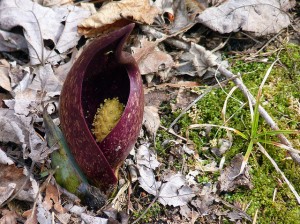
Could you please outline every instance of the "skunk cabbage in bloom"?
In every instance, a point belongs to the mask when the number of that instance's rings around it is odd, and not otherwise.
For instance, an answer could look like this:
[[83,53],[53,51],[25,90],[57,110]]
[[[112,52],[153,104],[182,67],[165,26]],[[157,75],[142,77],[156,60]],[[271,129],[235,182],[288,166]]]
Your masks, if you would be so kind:
[[[105,36],[93,40],[83,51],[71,69],[66,79],[61,93],[60,102],[60,115],[61,127],[69,147],[78,165],[89,181],[89,182],[98,187],[105,192],[117,183],[117,175],[118,169],[128,155],[134,144],[139,134],[142,122],[144,103],[143,89],[141,77],[136,62],[130,54],[122,50],[124,43],[135,25],[130,24]],[[102,112],[98,113],[100,105],[105,103],[109,99],[117,99],[123,106],[119,106],[123,110],[120,117],[113,119],[118,122],[110,127],[111,130],[102,141],[97,140],[93,133],[95,124],[94,120],[95,115],[100,116]],[[105,114],[111,114],[106,111]]]

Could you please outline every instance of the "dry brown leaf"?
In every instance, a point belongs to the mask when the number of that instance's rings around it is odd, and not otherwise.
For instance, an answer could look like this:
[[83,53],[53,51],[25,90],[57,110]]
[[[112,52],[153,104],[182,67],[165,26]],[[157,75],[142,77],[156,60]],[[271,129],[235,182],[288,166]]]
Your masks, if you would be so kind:
[[153,23],[155,17],[159,12],[158,8],[150,5],[148,0],[138,0],[140,1],[132,0],[123,0],[118,2],[112,1],[102,6],[98,12],[90,17],[84,20],[79,26],[78,32],[87,36],[96,36],[100,34],[109,32],[113,28],[119,28],[130,22],[126,20],[133,20],[142,23],[150,24]]
[[12,90],[10,81],[9,77],[9,73],[10,65],[5,59],[1,59],[0,62],[0,87],[4,88],[5,90],[10,91]]
[[160,66],[163,66],[163,68],[168,68],[173,66],[174,62],[171,56],[168,54],[160,50],[156,45],[160,42],[158,41],[154,42],[146,40],[147,39],[142,39],[141,42],[141,46],[139,47],[132,47],[133,55],[139,66],[140,72],[142,74],[146,74],[158,72],[160,68]]
[[26,218],[28,219],[25,222],[25,224],[38,224],[37,217],[37,212],[35,208],[35,211],[32,215],[32,209],[26,211],[21,215]]
[[[14,164],[12,165],[8,165],[0,164],[0,201],[0,205],[10,197],[13,193],[19,191],[22,186],[25,182],[27,178],[23,173],[23,169],[21,168],[17,168]],[[30,181],[27,181],[27,182],[20,193],[21,193],[30,189]]]
[[198,94],[191,92],[190,89],[188,89],[184,87],[180,87],[176,98],[176,103],[171,103],[172,112],[173,111],[175,111],[179,109],[184,109],[194,101],[198,96]]
[[43,202],[43,207],[47,210],[49,211],[53,207],[57,212],[61,213],[65,213],[66,211],[62,206],[60,200],[60,194],[57,188],[54,186],[50,184],[48,184],[46,190],[46,195]]
[[41,64],[48,62],[55,65],[62,61],[77,44],[80,37],[76,29],[79,22],[91,15],[90,12],[73,5],[62,6],[51,8],[42,6],[29,0],[20,0],[16,1],[6,0],[0,0],[0,29],[5,30],[10,30],[16,27],[21,27],[26,41],[29,52],[30,62],[32,65]]
[[[237,176],[239,174],[241,165],[243,160],[243,155],[239,152],[232,160],[230,165],[223,170],[222,170],[221,174],[218,179],[218,183],[220,191],[227,192],[231,192],[235,190],[236,188],[241,186],[252,190],[253,186],[249,172],[249,168],[247,165],[244,171],[241,175]],[[232,177],[237,177],[235,178]]]
[[5,209],[3,210],[2,211],[2,218],[0,220],[0,224],[16,224],[17,222],[17,220],[16,220],[18,217],[17,213],[14,211],[12,211]]

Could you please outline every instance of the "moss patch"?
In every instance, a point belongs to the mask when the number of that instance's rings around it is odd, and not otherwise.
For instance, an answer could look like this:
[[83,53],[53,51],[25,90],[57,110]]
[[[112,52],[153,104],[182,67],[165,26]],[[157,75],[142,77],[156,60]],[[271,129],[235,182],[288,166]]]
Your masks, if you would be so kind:
[[[258,211],[258,223],[299,223],[300,217],[300,208],[294,196],[267,158],[254,148],[249,159],[249,163],[254,189],[250,190],[240,189],[232,193],[224,194],[224,199],[230,202],[239,204],[246,207],[248,205],[247,213],[253,217],[257,209]],[[263,97],[261,100],[263,106],[274,119],[281,129],[289,130],[300,129],[300,76],[299,72],[300,64],[300,47],[295,45],[289,44],[280,52],[278,56],[280,60],[273,68],[264,88]],[[196,119],[187,113],[182,119],[178,121],[177,126],[182,136],[185,136],[186,130],[189,125],[193,123],[201,123],[223,125],[221,116],[221,112],[226,96],[224,91],[228,93],[235,84],[230,84],[223,89],[215,89],[200,101],[197,104],[192,110],[196,110],[197,115]],[[242,60],[227,58],[232,65],[231,69],[235,74],[240,73],[244,82],[255,97],[259,86],[266,72],[270,65],[275,59],[277,55],[269,55],[268,62],[246,62]],[[227,107],[227,118],[231,117],[227,125],[250,135],[251,127],[251,122],[248,104],[242,107],[240,101],[246,102],[246,100],[240,91],[236,90],[232,96],[237,100],[229,99]],[[300,191],[300,167],[294,164],[292,160],[287,159],[287,154],[285,150],[271,146],[264,146],[268,152],[288,178],[299,193]],[[194,143],[200,155],[211,152],[202,150],[204,146],[209,146],[209,139],[207,139],[203,130],[195,130],[189,132],[189,137]],[[232,148],[226,152],[227,163],[229,163],[231,158],[238,153],[245,153],[247,148],[248,142],[238,136],[234,136]],[[164,131],[160,130],[158,134],[157,144],[159,156],[164,156],[166,152],[162,144],[165,137],[173,138]],[[163,112],[162,121],[164,126],[168,126],[179,114],[179,112],[174,114],[167,110]],[[226,131],[214,128],[209,134],[210,139],[226,138]],[[208,174],[197,179],[199,183],[210,182],[215,181],[215,175]],[[300,136],[294,135],[287,136],[294,144],[295,148],[300,149]],[[261,117],[260,119],[258,132],[262,132],[270,129]],[[272,140],[279,141],[274,136]],[[262,57],[257,59],[261,61],[260,59],[267,59]],[[273,192],[276,191],[275,198]]]

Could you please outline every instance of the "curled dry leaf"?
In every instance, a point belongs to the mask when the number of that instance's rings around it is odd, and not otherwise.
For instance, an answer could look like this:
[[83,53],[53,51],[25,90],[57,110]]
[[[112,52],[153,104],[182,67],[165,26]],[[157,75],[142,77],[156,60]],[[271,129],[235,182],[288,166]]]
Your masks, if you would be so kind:
[[216,65],[217,65],[217,59],[218,57],[212,53],[213,52],[207,50],[203,47],[197,44],[193,43],[191,43],[191,47],[189,51],[184,53],[180,56],[180,60],[179,65],[177,69],[180,74],[185,74],[193,76],[197,76],[201,77],[212,67]]
[[56,187],[51,184],[48,184],[46,188],[46,195],[44,199],[43,204],[44,208],[48,210],[48,211],[53,208],[58,212],[60,213],[64,213],[67,211],[62,207],[60,199],[60,194],[61,194]]
[[244,31],[254,32],[258,36],[277,33],[282,29],[290,25],[289,15],[286,13],[288,9],[292,8],[296,2],[294,0],[290,1],[278,0],[251,0],[247,1],[233,0],[225,1],[225,2],[217,7],[211,7],[207,9],[199,15],[196,19],[198,22],[203,24],[213,30],[222,33],[238,32],[241,28]]
[[249,168],[247,165],[242,174],[236,177],[239,174],[241,165],[243,160],[243,156],[240,152],[232,159],[231,164],[222,171],[220,176],[218,179],[218,184],[221,192],[222,191],[229,192],[234,191],[237,187],[241,186],[246,187],[250,189],[254,188],[253,187],[250,176],[249,172]]
[[103,33],[107,33],[113,29],[119,28],[130,23],[130,20],[134,20],[141,23],[151,24],[154,20],[154,18],[159,12],[158,8],[150,5],[148,0],[138,0],[140,1],[132,0],[123,0],[121,1],[112,1],[102,6],[98,12],[82,22],[78,27],[78,32],[87,36],[96,36]]
[[144,190],[153,195],[158,197],[159,202],[164,205],[171,205],[175,207],[178,206],[186,205],[195,195],[194,191],[189,187],[185,178],[183,175],[178,173],[176,174],[170,172],[164,176],[163,181],[157,181],[154,173],[154,169],[158,167],[159,163],[156,159],[155,155],[146,145],[142,145],[138,148],[137,157],[137,166],[139,171],[140,177],[138,178],[140,185]]
[[143,124],[150,135],[154,137],[156,136],[156,133],[160,125],[160,118],[158,112],[158,108],[157,108],[153,106],[146,106],[145,105],[144,110]]

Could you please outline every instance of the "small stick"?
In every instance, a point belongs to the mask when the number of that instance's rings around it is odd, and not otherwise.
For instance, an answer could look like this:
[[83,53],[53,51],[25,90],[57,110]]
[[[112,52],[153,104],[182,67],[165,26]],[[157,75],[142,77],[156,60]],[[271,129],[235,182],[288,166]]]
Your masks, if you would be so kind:
[[268,158],[278,173],[280,173],[282,177],[287,184],[290,189],[296,198],[296,199],[299,205],[300,203],[300,197],[299,195],[293,186],[289,181],[284,174],[280,169],[276,163],[271,157],[261,144],[259,142],[255,143],[259,146],[259,150]]

